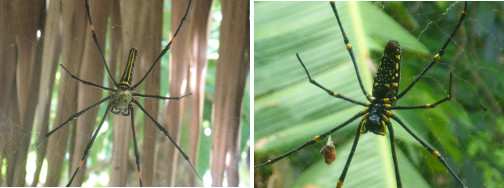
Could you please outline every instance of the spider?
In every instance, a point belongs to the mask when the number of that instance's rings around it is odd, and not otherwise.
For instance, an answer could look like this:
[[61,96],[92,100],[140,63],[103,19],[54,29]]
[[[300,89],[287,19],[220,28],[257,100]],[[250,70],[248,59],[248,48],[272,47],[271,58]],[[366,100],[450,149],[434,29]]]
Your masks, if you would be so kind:
[[[432,104],[428,104],[409,106],[395,106],[396,102],[403,97],[436,62],[440,60],[444,53],[446,48],[461,25],[467,13],[467,2],[464,3],[464,9],[461,13],[458,23],[448,39],[444,43],[444,44],[428,65],[415,77],[414,81],[410,84],[401,93],[399,91],[401,60],[401,48],[397,41],[391,40],[387,43],[376,74],[374,78],[373,89],[371,95],[365,89],[362,82],[351,45],[345,33],[336,8],[335,2],[331,0],[330,4],[337,21],[343,37],[345,45],[353,64],[361,90],[369,102],[363,102],[352,99],[331,90],[323,86],[313,79],[298,53],[296,53],[296,57],[303,68],[308,78],[310,83],[323,90],[331,96],[365,107],[365,109],[359,112],[341,124],[328,131],[316,136],[298,147],[268,161],[255,166],[257,168],[270,165],[308,146],[315,144],[359,118],[363,117],[357,126],[356,133],[351,150],[343,170],[335,187],[342,187],[348,170],[359,140],[360,135],[369,132],[379,135],[384,136],[388,133],[390,134],[390,142],[395,174],[395,178],[397,187],[402,187],[394,143],[394,131],[390,120],[395,120],[403,128],[417,141],[436,158],[438,159],[462,187],[466,187],[464,183],[440,154],[412,131],[402,120],[392,113],[393,110],[422,109],[429,109],[434,107],[451,99],[452,74],[450,72],[450,78],[448,95],[444,98]],[[330,161],[332,156],[328,155],[324,150],[324,158]]]
[[66,186],[71,186],[72,182],[83,163],[96,138],[102,126],[109,111],[113,113],[131,117],[131,125],[133,136],[136,164],[140,186],[142,186],[142,179],[140,171],[140,159],[136,139],[136,135],[134,127],[134,114],[133,103],[143,112],[147,115],[147,116],[157,127],[174,145],[188,163],[197,177],[201,180],[189,158],[183,150],[177,145],[175,140],[169,135],[168,131],[155,120],[142,106],[135,98],[137,97],[150,98],[165,100],[179,100],[192,94],[190,93],[180,97],[166,97],[154,95],[145,95],[133,92],[146,78],[160,60],[166,53],[169,50],[174,39],[180,30],[187,16],[192,0],[189,0],[186,11],[178,26],[176,31],[170,41],[162,51],[147,72],[137,83],[133,85],[132,82],[133,69],[138,51],[133,47],[129,52],[129,54],[126,67],[118,83],[112,75],[108,67],[94,29],[91,18],[88,0],[85,0],[85,5],[93,39],[100,53],[102,60],[110,79],[113,83],[115,88],[109,88],[90,82],[81,79],[71,73],[66,67],[61,64],[60,65],[72,78],[85,84],[91,86],[112,92],[112,94],[102,99],[96,103],[72,115],[63,123],[46,134],[41,142],[42,143],[50,136],[64,126],[86,112],[98,106],[106,101],[110,101],[103,117],[86,148],[80,161],[70,180]]

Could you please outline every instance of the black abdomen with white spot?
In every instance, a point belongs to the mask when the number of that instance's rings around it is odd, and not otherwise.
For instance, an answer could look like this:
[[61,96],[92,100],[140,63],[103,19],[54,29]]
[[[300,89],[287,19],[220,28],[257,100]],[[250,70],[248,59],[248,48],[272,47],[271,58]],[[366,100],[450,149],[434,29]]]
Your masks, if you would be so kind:
[[396,96],[398,92],[400,79],[401,57],[401,51],[399,43],[396,41],[392,40],[387,43],[384,52],[384,54],[380,61],[379,67],[374,80],[373,87],[372,96],[378,99],[388,98],[392,98]]

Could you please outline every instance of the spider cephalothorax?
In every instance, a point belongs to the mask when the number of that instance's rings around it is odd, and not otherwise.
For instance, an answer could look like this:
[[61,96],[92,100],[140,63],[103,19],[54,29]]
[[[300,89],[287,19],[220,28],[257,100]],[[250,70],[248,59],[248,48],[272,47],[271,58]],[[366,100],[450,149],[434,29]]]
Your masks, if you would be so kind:
[[122,115],[127,116],[130,114],[129,109],[132,99],[132,93],[130,90],[126,89],[119,88],[114,92],[113,97],[114,95],[113,100],[112,102],[113,106],[111,109],[111,112],[115,114],[123,113],[122,114]]
[[386,125],[386,123],[390,121],[388,117],[392,114],[390,111],[384,109],[391,106],[387,104],[375,103],[371,103],[369,108],[365,110],[365,114],[363,116],[363,120],[360,122],[364,125],[362,126],[361,127],[361,133],[365,133],[368,131],[370,131],[376,134],[381,135],[383,136],[387,134]]

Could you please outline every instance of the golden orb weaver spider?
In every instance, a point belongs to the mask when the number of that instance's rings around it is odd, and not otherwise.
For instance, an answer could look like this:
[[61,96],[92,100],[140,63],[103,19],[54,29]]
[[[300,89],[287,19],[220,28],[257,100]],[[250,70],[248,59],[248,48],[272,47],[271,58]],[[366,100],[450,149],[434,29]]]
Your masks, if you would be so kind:
[[115,88],[109,88],[87,81],[81,79],[74,75],[64,66],[60,64],[63,69],[74,79],[84,84],[112,92],[112,94],[106,97],[82,110],[72,115],[64,122],[46,134],[39,145],[43,143],[50,136],[58,130],[88,111],[109,100],[105,113],[87,146],[83,154],[81,159],[66,186],[71,186],[74,179],[85,160],[109,112],[131,117],[131,127],[133,135],[135,162],[140,186],[143,186],[142,181],[142,177],[140,171],[140,157],[137,144],[134,123],[134,113],[133,105],[134,103],[157,127],[164,134],[180,153],[190,166],[194,174],[202,181],[201,177],[196,171],[187,154],[177,145],[175,140],[170,135],[168,131],[156,121],[154,117],[148,113],[144,107],[135,99],[136,97],[145,98],[149,98],[165,100],[178,100],[191,95],[190,93],[179,97],[166,97],[155,95],[146,95],[132,92],[141,84],[151,72],[155,66],[171,47],[173,41],[181,29],[187,17],[192,0],[189,0],[185,13],[180,22],[173,36],[169,42],[161,52],[146,73],[137,83],[133,84],[133,69],[137,55],[137,49],[131,47],[125,69],[119,82],[114,79],[105,59],[104,54],[96,35],[90,13],[88,0],[85,0],[85,6],[90,27],[93,39],[100,54],[107,73]]
[[352,60],[360,87],[369,102],[366,103],[351,99],[336,92],[331,91],[314,80],[309,73],[308,70],[298,54],[296,55],[309,79],[310,83],[322,89],[332,96],[367,108],[360,112],[338,126],[317,136],[300,146],[266,162],[259,164],[254,168],[270,165],[310,145],[312,145],[322,140],[326,137],[346,126],[359,117],[363,117],[357,128],[357,132],[352,147],[349,157],[347,159],[345,166],[337,183],[335,183],[337,187],[342,187],[347,172],[361,134],[369,131],[379,135],[383,135],[390,134],[390,138],[395,175],[395,179],[397,187],[402,187],[397,160],[395,152],[394,139],[394,133],[390,121],[392,119],[399,123],[411,136],[431,153],[436,159],[440,161],[461,186],[466,187],[463,182],[455,173],[440,154],[419,137],[403,122],[390,111],[394,110],[415,109],[424,109],[433,108],[437,105],[451,99],[451,83],[452,77],[450,72],[450,87],[448,96],[432,104],[419,105],[413,106],[395,106],[395,103],[411,89],[415,84],[443,55],[447,46],[450,42],[462,23],[467,13],[467,1],[465,4],[457,25],[438,53],[433,58],[431,62],[417,75],[412,83],[403,91],[398,93],[399,87],[401,60],[400,47],[397,41],[389,41],[385,48],[385,52],[383,56],[374,81],[372,95],[368,94],[362,83],[352,48],[342,26],[334,1],[330,3],[343,36],[346,48]]

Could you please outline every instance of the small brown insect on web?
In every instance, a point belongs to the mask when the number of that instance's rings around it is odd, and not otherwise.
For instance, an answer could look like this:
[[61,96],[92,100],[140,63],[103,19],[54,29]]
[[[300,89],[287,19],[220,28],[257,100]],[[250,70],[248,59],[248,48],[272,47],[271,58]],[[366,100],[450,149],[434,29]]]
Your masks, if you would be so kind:
[[334,145],[332,140],[330,136],[329,137],[327,143],[324,145],[320,151],[320,154],[324,156],[325,162],[328,166],[329,165],[336,159],[336,153]]

